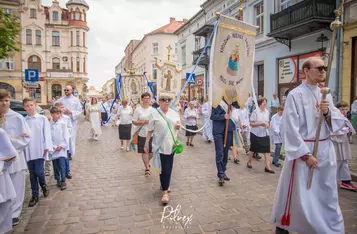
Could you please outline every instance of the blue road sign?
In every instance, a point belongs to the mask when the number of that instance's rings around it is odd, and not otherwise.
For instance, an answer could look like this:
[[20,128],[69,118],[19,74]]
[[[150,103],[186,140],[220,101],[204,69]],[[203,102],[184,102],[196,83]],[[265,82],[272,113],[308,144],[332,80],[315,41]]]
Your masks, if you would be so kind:
[[39,74],[38,69],[25,69],[25,81],[28,82],[38,82],[39,80]]
[[196,82],[196,75],[194,74],[192,74],[191,79],[190,76],[191,73],[186,73],[186,81],[190,78],[190,81],[189,79],[188,84],[195,84]]

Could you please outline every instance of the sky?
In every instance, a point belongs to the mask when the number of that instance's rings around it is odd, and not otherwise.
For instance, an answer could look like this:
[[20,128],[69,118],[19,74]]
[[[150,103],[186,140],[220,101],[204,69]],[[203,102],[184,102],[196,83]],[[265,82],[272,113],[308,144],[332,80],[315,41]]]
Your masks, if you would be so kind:
[[[145,34],[169,23],[169,18],[174,17],[179,20],[191,18],[199,9],[204,0],[86,0],[90,8],[87,14],[87,22],[90,29],[87,40],[88,44],[88,68],[89,86],[94,85],[97,89],[101,89],[105,82],[115,76],[115,67],[124,55],[124,50],[131,39],[142,39]],[[42,0],[42,5],[49,6],[52,4],[52,0]],[[62,7],[65,7],[66,0],[59,0]]]

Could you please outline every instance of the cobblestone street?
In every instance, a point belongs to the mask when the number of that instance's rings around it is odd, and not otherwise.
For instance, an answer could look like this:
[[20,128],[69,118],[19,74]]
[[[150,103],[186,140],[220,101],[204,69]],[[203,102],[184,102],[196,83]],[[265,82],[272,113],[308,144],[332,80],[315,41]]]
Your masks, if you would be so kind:
[[[41,197],[38,206],[28,209],[27,204],[31,189],[27,189],[22,223],[12,233],[31,233],[36,234],[47,233],[51,234],[60,233],[74,234],[79,233],[185,233],[189,234],[198,233],[273,233],[274,228],[269,222],[272,205],[274,199],[276,187],[280,173],[273,175],[263,173],[264,163],[254,161],[252,171],[246,168],[247,155],[240,153],[241,164],[237,165],[229,161],[227,174],[231,177],[231,181],[225,183],[225,187],[219,187],[217,183],[213,144],[204,143],[201,136],[197,136],[195,140],[195,147],[186,147],[183,154],[175,157],[170,196],[170,205],[174,208],[181,204],[180,216],[192,216],[192,223],[186,226],[182,222],[179,224],[161,223],[163,207],[160,203],[161,195],[159,177],[154,171],[149,178],[145,177],[141,157],[135,153],[128,153],[120,150],[117,129],[109,125],[102,128],[103,134],[98,142],[88,140],[89,134],[89,123],[81,120],[79,125],[77,143],[78,152],[71,164],[73,179],[68,181],[68,188],[64,191],[59,191],[52,176],[48,177],[51,191],[48,198]],[[345,221],[346,233],[352,234],[357,233],[357,193],[340,190],[340,202]],[[280,168],[275,171],[280,172]]]

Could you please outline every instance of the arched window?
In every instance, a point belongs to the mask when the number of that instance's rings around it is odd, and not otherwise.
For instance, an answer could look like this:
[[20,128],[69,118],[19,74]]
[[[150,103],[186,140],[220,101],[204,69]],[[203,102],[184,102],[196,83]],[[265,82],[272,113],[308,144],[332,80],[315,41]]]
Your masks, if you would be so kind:
[[52,61],[52,69],[55,70],[60,70],[60,59],[58,58],[53,58]]
[[80,59],[81,58],[77,57],[76,64],[76,71],[79,72],[80,72]]
[[30,29],[26,29],[26,44],[28,45],[32,45],[32,30]]
[[52,16],[53,21],[58,21],[59,19],[58,15],[59,17],[59,15],[57,11],[53,11]]
[[80,8],[76,8],[75,16],[75,20],[81,20],[81,13],[79,9]]
[[59,84],[53,84],[51,88],[52,92],[52,98],[61,97],[62,95],[62,86]]
[[34,55],[30,57],[29,56],[28,63],[28,68],[31,69],[38,69],[39,72],[41,72],[41,60],[38,56]]

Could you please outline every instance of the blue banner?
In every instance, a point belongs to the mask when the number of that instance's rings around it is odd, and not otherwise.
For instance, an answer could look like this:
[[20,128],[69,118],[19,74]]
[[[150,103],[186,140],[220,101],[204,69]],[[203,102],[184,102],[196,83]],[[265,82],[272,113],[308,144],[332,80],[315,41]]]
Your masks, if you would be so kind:
[[102,120],[101,124],[102,126],[106,124],[110,121],[111,117],[111,115],[113,107],[119,97],[119,100],[121,100],[121,74],[117,75],[115,82],[116,92],[116,96],[112,102],[110,107],[109,114],[108,112],[103,104],[102,104],[105,111],[107,115],[107,120],[105,121]]

